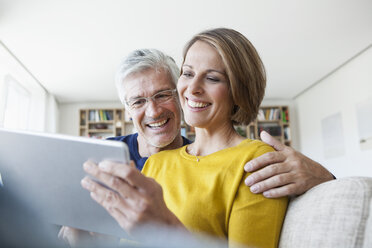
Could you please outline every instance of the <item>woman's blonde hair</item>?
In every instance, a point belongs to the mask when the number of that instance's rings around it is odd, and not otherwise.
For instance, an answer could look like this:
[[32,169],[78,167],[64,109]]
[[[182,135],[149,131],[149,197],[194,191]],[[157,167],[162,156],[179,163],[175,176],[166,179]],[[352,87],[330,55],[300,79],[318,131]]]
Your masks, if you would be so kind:
[[196,35],[185,45],[183,55],[183,65],[187,53],[191,46],[197,41],[203,41],[215,48],[221,57],[225,66],[234,105],[231,116],[231,119],[234,124],[248,124],[255,119],[258,113],[259,107],[263,99],[266,85],[266,76],[264,66],[255,48],[245,36],[235,30],[224,28],[219,28],[204,31]]

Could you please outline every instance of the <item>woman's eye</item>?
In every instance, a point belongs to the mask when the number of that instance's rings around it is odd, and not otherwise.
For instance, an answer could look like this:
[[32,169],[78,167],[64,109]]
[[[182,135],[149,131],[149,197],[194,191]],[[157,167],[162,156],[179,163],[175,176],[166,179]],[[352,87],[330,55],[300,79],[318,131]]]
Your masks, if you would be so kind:
[[188,72],[183,72],[183,74],[182,75],[186,77],[191,77],[192,75],[192,73]]
[[207,77],[208,80],[215,82],[219,82],[220,81],[219,78],[211,77]]

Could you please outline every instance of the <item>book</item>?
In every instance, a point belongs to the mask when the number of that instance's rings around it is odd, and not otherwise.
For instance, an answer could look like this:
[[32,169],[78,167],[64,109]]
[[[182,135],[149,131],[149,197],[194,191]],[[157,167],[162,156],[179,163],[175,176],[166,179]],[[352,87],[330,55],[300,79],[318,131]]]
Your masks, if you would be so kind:
[[263,110],[261,109],[259,109],[257,118],[260,122],[261,121],[265,120],[265,115]]
[[290,139],[291,141],[290,127],[285,127],[284,130],[284,139],[289,141]]

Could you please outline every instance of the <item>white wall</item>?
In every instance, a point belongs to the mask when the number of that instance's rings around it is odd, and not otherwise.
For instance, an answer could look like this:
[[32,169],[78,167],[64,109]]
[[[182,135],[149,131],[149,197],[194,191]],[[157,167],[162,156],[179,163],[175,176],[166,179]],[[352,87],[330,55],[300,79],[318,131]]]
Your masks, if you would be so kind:
[[[296,98],[297,111],[298,115],[298,125],[300,137],[300,147],[302,152],[321,163],[333,172],[337,177],[356,176],[372,176],[372,150],[360,150],[357,118],[356,111],[356,105],[372,97],[372,47],[369,48],[347,63],[319,83]],[[337,113],[341,113],[342,120],[345,154],[339,157],[328,159],[324,158],[321,122],[324,118]]]
[[[27,129],[37,131],[53,131],[53,129],[46,130],[47,118],[47,113],[51,108],[47,109],[48,103],[55,101],[53,96],[46,91],[33,76],[15,56],[8,50],[4,44],[0,40],[0,126],[2,125],[5,111],[6,90],[7,91],[5,80],[10,77],[13,79],[29,92],[31,96],[29,110],[29,120],[27,125]],[[55,114],[54,118],[56,118]]]
[[114,101],[112,102],[97,102],[75,103],[59,103],[59,125],[58,132],[64,134],[78,136],[79,134],[79,109],[96,108],[124,108],[120,101]]
[[48,94],[46,102],[47,102],[46,109],[45,127],[45,131],[49,133],[56,133],[58,132],[59,122],[58,124],[59,118],[59,105],[54,96],[50,94]]

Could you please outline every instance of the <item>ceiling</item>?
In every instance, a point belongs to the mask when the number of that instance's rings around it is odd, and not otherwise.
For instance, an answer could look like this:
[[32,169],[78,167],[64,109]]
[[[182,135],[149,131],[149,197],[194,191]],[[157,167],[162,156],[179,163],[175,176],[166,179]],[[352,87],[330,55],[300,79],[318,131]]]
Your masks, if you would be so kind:
[[114,73],[123,56],[135,48],[157,48],[174,57],[180,66],[183,46],[192,35],[207,28],[222,27],[234,28],[248,37],[256,47],[262,58],[267,69],[268,81],[266,99],[291,99],[360,52],[372,43],[372,0],[220,0],[189,1],[164,0],[0,0],[0,39],[49,92],[55,95],[59,102],[111,101],[118,100],[114,85]]

